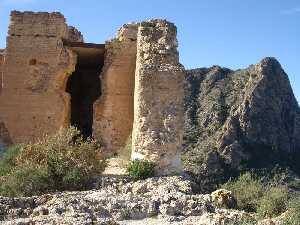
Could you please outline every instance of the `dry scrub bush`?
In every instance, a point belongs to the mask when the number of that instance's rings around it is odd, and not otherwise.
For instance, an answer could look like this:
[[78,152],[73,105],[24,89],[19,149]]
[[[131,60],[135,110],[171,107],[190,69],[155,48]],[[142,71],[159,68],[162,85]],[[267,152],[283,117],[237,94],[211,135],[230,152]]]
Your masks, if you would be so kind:
[[10,169],[6,169],[6,174],[2,174],[2,178],[3,182],[0,186],[0,195],[15,196],[25,196],[44,193],[51,191],[74,190],[82,190],[87,188],[90,180],[94,176],[102,173],[105,167],[105,162],[99,150],[101,146],[94,140],[90,139],[84,140],[76,128],[61,129],[57,134],[50,136],[47,135],[35,143],[23,146],[13,157],[10,157],[10,163],[5,163],[11,165]]
[[263,217],[272,217],[277,216],[281,214],[287,210],[288,203],[289,199],[289,195],[288,190],[286,187],[282,186],[277,186],[279,187],[272,187],[268,188],[262,198],[261,198],[259,206],[257,210],[258,214]]
[[300,197],[297,197],[293,199],[289,202],[288,210],[286,215],[282,222],[281,221],[280,225],[299,225],[300,223]]
[[223,185],[222,184],[222,188],[232,191],[232,192],[235,197],[237,201],[237,207],[240,209],[250,212],[255,212],[257,209],[259,205],[259,199],[263,196],[264,192],[264,187],[262,183],[258,180],[252,177],[251,173],[247,172],[239,177],[235,180],[231,180]]
[[[287,210],[291,195],[288,188],[280,182],[277,184],[278,180],[271,177],[267,179],[257,174],[246,172],[234,180],[231,180],[226,183],[222,185],[222,188],[232,191],[233,194],[237,201],[237,208],[250,212],[258,213],[259,217],[273,217],[278,216]],[[275,177],[280,175],[278,173]]]

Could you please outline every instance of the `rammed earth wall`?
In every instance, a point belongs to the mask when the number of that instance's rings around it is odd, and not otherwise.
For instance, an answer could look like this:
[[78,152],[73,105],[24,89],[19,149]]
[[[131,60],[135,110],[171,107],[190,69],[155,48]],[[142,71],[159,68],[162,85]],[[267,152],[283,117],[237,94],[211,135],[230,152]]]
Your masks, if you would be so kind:
[[[157,170],[162,174],[177,172],[181,170],[180,154],[182,145],[183,119],[183,91],[184,69],[179,63],[175,25],[164,20],[153,20],[140,23],[125,24],[119,30],[116,38],[106,42],[101,61],[104,65],[99,73],[101,89],[98,98],[93,105],[92,134],[94,138],[101,141],[104,149],[109,154],[121,153],[127,144],[128,155],[132,155],[132,159],[141,158],[151,160],[157,163]],[[72,95],[66,91],[66,85],[69,77],[76,69],[81,59],[88,63],[93,50],[93,46],[102,46],[91,44],[84,45],[81,33],[73,27],[67,26],[64,16],[59,13],[44,13],[22,12],[12,11],[5,52],[5,58],[0,54],[0,67],[2,88],[0,98],[0,144],[20,143],[34,141],[45,133],[52,134],[61,128],[71,125],[71,113]],[[81,79],[90,74],[86,73]]]

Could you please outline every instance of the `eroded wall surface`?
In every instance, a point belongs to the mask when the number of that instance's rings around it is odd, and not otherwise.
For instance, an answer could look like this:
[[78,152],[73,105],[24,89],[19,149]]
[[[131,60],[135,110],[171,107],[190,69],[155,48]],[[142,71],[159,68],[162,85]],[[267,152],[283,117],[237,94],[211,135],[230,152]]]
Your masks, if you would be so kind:
[[[184,68],[179,62],[177,49],[176,28],[173,24],[163,20],[152,20],[136,24],[125,24],[118,32],[117,38],[106,42],[104,65],[100,74],[101,84],[101,97],[94,103],[93,128],[93,136],[102,142],[104,148],[109,154],[122,152],[127,144],[127,154],[134,159],[142,158],[156,162],[158,174],[168,174],[182,170],[180,156],[182,145],[183,119],[183,94]],[[64,17],[59,13],[38,13],[13,11],[11,15],[11,21],[8,32],[5,62],[0,64],[3,71],[3,86],[0,98],[0,130],[2,143],[5,135],[7,142],[19,143],[33,141],[45,133],[52,134],[62,127],[70,125],[71,106],[70,94],[66,92],[66,85],[69,77],[75,69],[77,58],[75,53],[63,45],[64,40],[71,42],[83,42],[82,34],[73,27],[68,27]]]
[[137,44],[137,56],[135,80],[134,108],[133,148],[132,159],[146,159],[154,161],[158,166],[157,170],[159,174],[169,174],[181,171],[181,164],[180,155],[182,146],[183,126],[183,96],[184,70],[183,66],[179,64],[179,59],[177,49],[176,29],[175,25],[164,20],[150,20],[152,21],[142,22],[138,29]]
[[134,81],[136,61],[136,52],[137,24],[125,24],[119,31],[116,39],[106,42],[106,51],[105,55],[104,66],[102,70],[101,79],[102,92],[101,96],[94,105],[94,113],[93,136],[104,144],[104,149],[109,153],[118,153],[123,150],[125,145],[131,140],[131,136],[133,123],[133,115],[134,107],[133,103],[134,87]]
[[[1,112],[0,115],[0,154],[2,149],[2,148],[6,146],[11,144],[11,139],[9,135],[8,131],[3,120],[3,118],[1,118]],[[0,94],[1,96],[2,88],[2,80],[3,72],[4,56],[4,50],[1,49],[0,52]]]
[[[70,30],[66,24],[65,19],[61,13],[37,13],[27,12],[21,13],[14,10],[11,14],[11,19],[8,32],[5,62],[3,66],[3,86],[2,93],[0,97],[0,116],[4,122],[12,141],[15,143],[32,141],[39,137],[45,133],[52,133],[58,130],[62,126],[67,125],[69,115],[69,97],[65,90],[65,85],[69,74],[74,70],[76,61],[76,55],[63,46],[62,39],[66,39],[70,36],[74,37],[74,30],[71,35]],[[78,36],[78,40],[83,37]]]
[[2,78],[3,74],[2,74],[4,59],[4,50],[0,49],[0,94],[1,96],[2,86]]

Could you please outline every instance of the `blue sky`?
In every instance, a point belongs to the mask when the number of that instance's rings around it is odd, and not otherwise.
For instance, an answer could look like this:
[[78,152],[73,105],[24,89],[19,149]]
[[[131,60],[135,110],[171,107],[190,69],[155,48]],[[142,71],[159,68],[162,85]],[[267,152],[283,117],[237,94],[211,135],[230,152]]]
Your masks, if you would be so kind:
[[300,101],[300,0],[183,0],[108,0],[104,1],[96,0],[0,0],[0,48],[4,48],[10,11],[14,9],[18,10],[43,11],[59,11],[64,14],[69,25],[74,25],[83,33],[86,42],[103,43],[106,39],[114,37],[118,27],[127,22],[134,21],[139,21],[152,18],[165,18],[175,23],[178,28],[179,49],[181,62],[188,68],[205,67],[213,65],[220,65],[234,69],[243,68],[258,62],[265,56],[272,56],[278,59],[288,74],[299,103]]

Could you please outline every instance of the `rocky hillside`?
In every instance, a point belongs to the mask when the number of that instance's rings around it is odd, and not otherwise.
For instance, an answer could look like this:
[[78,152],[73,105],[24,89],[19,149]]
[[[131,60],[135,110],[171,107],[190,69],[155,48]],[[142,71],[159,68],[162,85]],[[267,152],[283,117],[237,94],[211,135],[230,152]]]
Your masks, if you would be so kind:
[[[0,197],[0,224],[7,225],[58,224],[65,225],[70,224],[77,225],[81,224],[90,225],[95,224],[102,225],[151,224],[155,225],[159,224],[204,225],[235,225],[247,217],[252,218],[252,216],[242,211],[231,210],[215,206],[230,200],[230,194],[221,192],[217,192],[210,194],[195,194],[194,191],[195,184],[186,178],[177,176],[171,177],[151,178],[146,180],[134,182],[124,178],[114,178],[102,177],[96,185],[97,189],[79,192],[64,192],[24,198],[10,198]],[[275,219],[273,224],[271,220],[265,222],[261,220],[261,225],[277,224]]]
[[288,77],[277,60],[273,58],[264,58],[262,61],[245,69],[235,71],[217,66],[206,68],[188,70],[186,77],[186,96],[185,103],[186,111],[184,164],[186,169],[197,175],[198,179],[202,179],[201,174],[218,174],[226,179],[224,174],[229,175],[233,172],[247,167],[258,168],[271,166],[276,164],[287,165],[299,172],[300,140],[300,108],[294,96]]

